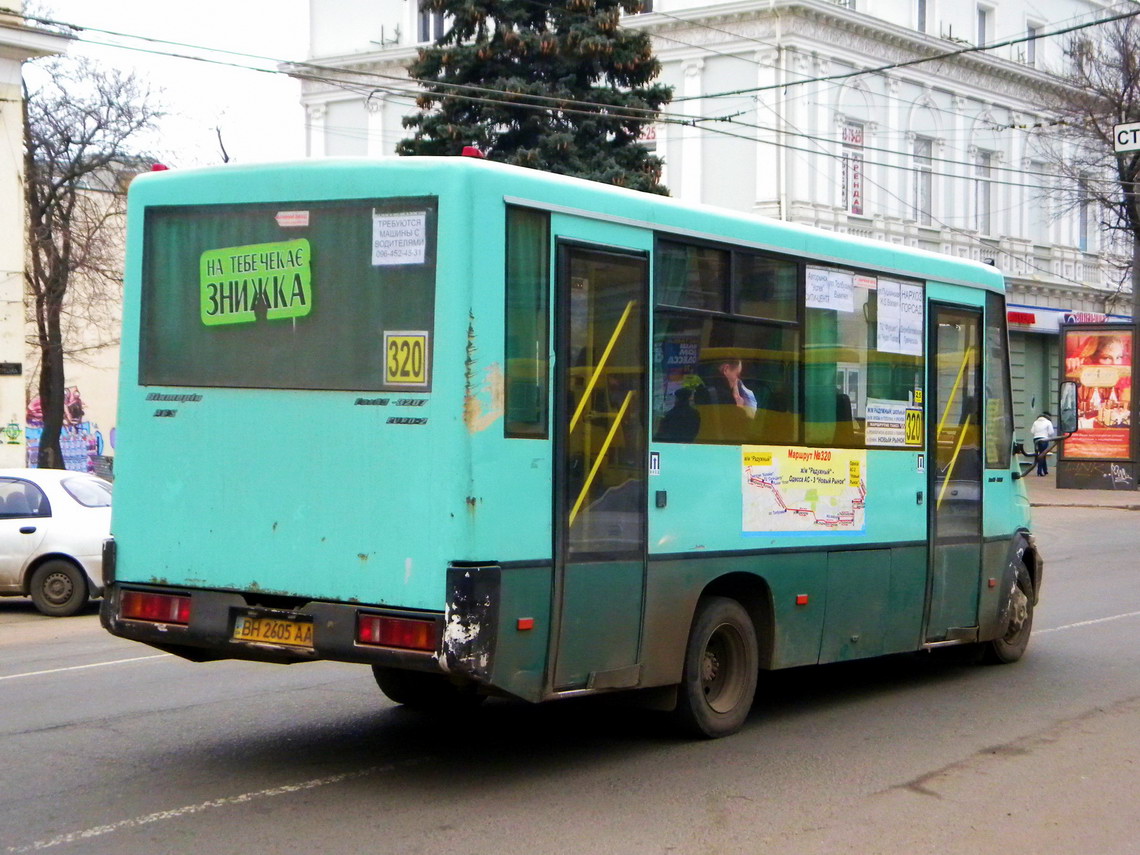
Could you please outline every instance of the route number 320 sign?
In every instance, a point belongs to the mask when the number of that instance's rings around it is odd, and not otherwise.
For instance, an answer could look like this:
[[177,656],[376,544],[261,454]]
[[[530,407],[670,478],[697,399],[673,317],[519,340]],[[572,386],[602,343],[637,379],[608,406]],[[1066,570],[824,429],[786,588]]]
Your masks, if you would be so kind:
[[385,385],[390,386],[415,387],[425,388],[428,384],[428,333],[424,331],[397,331],[384,333],[385,369]]

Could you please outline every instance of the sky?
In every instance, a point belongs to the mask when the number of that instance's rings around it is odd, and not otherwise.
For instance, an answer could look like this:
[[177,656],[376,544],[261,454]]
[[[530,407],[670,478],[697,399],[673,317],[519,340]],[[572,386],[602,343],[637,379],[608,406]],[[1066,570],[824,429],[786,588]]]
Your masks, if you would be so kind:
[[[222,163],[216,128],[220,128],[222,141],[232,163],[300,158],[305,156],[304,113],[300,106],[300,83],[285,75],[260,72],[109,46],[105,43],[127,44],[165,53],[190,53],[185,47],[126,38],[89,30],[80,36],[85,41],[73,44],[70,53],[86,55],[123,70],[134,70],[157,91],[157,101],[167,116],[162,120],[159,138],[154,143],[160,156],[172,166],[187,167]],[[84,27],[195,46],[253,54],[278,60],[302,60],[308,53],[308,0],[194,0],[181,4],[136,0],[25,0],[25,12]],[[245,57],[209,53],[211,57],[244,65],[255,64],[272,68],[276,63],[256,62]],[[25,76],[33,86],[35,72],[25,67]]]

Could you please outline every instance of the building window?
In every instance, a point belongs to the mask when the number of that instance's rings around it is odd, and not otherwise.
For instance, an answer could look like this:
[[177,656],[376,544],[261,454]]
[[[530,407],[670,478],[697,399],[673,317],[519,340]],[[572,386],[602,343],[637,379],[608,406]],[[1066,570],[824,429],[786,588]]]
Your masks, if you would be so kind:
[[992,234],[992,170],[994,153],[987,151],[979,151],[975,160],[975,228],[980,234]]
[[843,197],[842,201],[844,209],[852,214],[864,215],[864,127],[862,123],[847,122],[842,127],[842,164],[843,176],[842,187]]
[[444,13],[421,9],[419,13],[419,42],[434,42],[439,40],[446,31]]
[[915,8],[916,14],[916,29],[923,34],[927,31],[927,14],[928,10],[927,5],[927,0],[916,0],[916,4]]
[[988,7],[977,6],[977,43],[979,46],[987,44],[990,36],[990,25],[991,11]]
[[1032,161],[1029,165],[1029,173],[1027,182],[1030,186],[1030,194],[1028,215],[1029,219],[1029,238],[1037,244],[1044,244],[1048,242],[1048,230],[1050,215],[1050,203],[1049,180],[1047,173],[1047,166],[1044,162]]
[[1028,24],[1026,33],[1027,37],[1024,50],[1024,61],[1031,66],[1036,66],[1036,50],[1037,38],[1040,32],[1040,25],[1032,24]]
[[933,140],[925,137],[916,137],[913,151],[914,163],[913,167],[914,175],[913,197],[914,201],[914,217],[922,225],[932,225],[933,193]]
[[1078,203],[1077,207],[1078,223],[1078,247],[1083,252],[1089,252],[1089,222],[1092,205],[1089,183],[1086,178],[1082,177],[1078,181]]

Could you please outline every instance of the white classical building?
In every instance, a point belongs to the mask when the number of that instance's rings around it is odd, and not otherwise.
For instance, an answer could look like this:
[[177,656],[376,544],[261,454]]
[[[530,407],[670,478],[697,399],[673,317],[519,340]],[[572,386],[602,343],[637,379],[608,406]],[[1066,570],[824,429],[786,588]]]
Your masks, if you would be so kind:
[[[649,31],[675,99],[647,141],[665,160],[665,182],[674,196],[993,263],[1008,277],[1018,437],[1028,440],[1028,426],[1038,411],[1056,402],[1058,325],[1070,313],[1084,320],[1128,317],[1131,295],[1119,293],[1119,270],[1105,259],[1096,213],[1076,188],[1061,188],[1039,144],[1051,133],[1041,94],[1056,86],[1067,40],[1091,29],[1121,4],[1091,0],[741,0],[697,3],[692,0],[651,0],[643,14],[627,16],[624,25]],[[311,61],[346,73],[302,78],[310,155],[388,155],[406,134],[400,119],[413,109],[405,66],[445,23],[439,16],[421,13],[415,0],[310,0]]]
[[[23,164],[22,63],[25,59],[63,52],[69,38],[24,25],[22,18],[0,12],[0,467],[19,467],[24,465],[26,450],[24,434],[25,414],[25,350],[24,271],[26,236],[23,185]],[[23,0],[9,0],[3,6],[19,12]]]

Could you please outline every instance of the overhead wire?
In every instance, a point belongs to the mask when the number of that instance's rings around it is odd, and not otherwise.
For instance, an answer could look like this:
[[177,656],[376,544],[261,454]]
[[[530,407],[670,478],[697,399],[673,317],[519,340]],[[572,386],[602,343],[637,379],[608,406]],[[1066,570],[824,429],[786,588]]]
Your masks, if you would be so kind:
[[1046,33],[1025,35],[980,45],[971,45],[953,50],[941,52],[927,57],[921,57],[838,74],[826,75],[767,85],[679,98],[673,101],[690,100],[694,98],[713,98],[755,93],[793,87],[810,83],[836,81],[869,74],[878,74],[883,72],[990,50],[1027,41],[1053,37],[1138,16],[1140,8],[1108,17],[1053,30]]
[[[246,52],[211,48],[160,38],[133,35],[103,28],[74,25],[48,18],[24,15],[26,19],[83,33],[95,33],[195,51],[202,51],[273,64],[272,68],[196,55],[84,38],[85,42],[171,57],[275,74],[285,73],[296,78],[333,85],[369,97],[379,91],[414,101],[425,94],[410,78],[362,70],[351,70],[309,62],[287,61]],[[840,143],[836,139],[809,134],[799,130],[779,129],[738,121],[743,111],[729,116],[708,116],[668,113],[658,116],[657,121],[758,143],[779,146],[798,153],[842,158],[842,153],[806,148],[774,140],[765,140],[716,127],[711,123],[726,123],[770,133],[796,136],[818,145]],[[703,98],[743,95],[810,82],[828,82],[1016,43],[1034,38],[1045,38],[1138,15],[1139,10],[1039,34],[947,52],[940,55],[842,74],[808,78],[767,87],[756,87],[723,93],[711,93],[699,96]],[[444,88],[507,96],[498,98],[453,94],[463,100],[527,109],[557,109],[565,113],[595,115],[597,109],[613,109],[615,105],[510,92],[487,87],[440,82]],[[863,159],[864,165],[915,172],[914,166]],[[381,88],[345,80],[344,75],[360,78],[374,78],[392,81]],[[989,178],[991,185],[1040,189],[1040,185]],[[992,169],[1053,178],[1051,173],[1027,172],[1023,169],[993,165]],[[865,145],[863,150],[873,150],[904,157],[912,153]],[[974,180],[971,176],[948,172],[931,172],[932,176]],[[936,162],[969,167],[972,163],[945,158],[929,158]],[[631,117],[646,116],[655,112],[647,108],[630,108]],[[907,203],[865,176],[866,180],[903,204]],[[519,103],[519,97],[530,98],[535,104]],[[574,104],[593,109],[579,110],[566,104]],[[758,105],[773,109],[768,105],[756,100]]]

